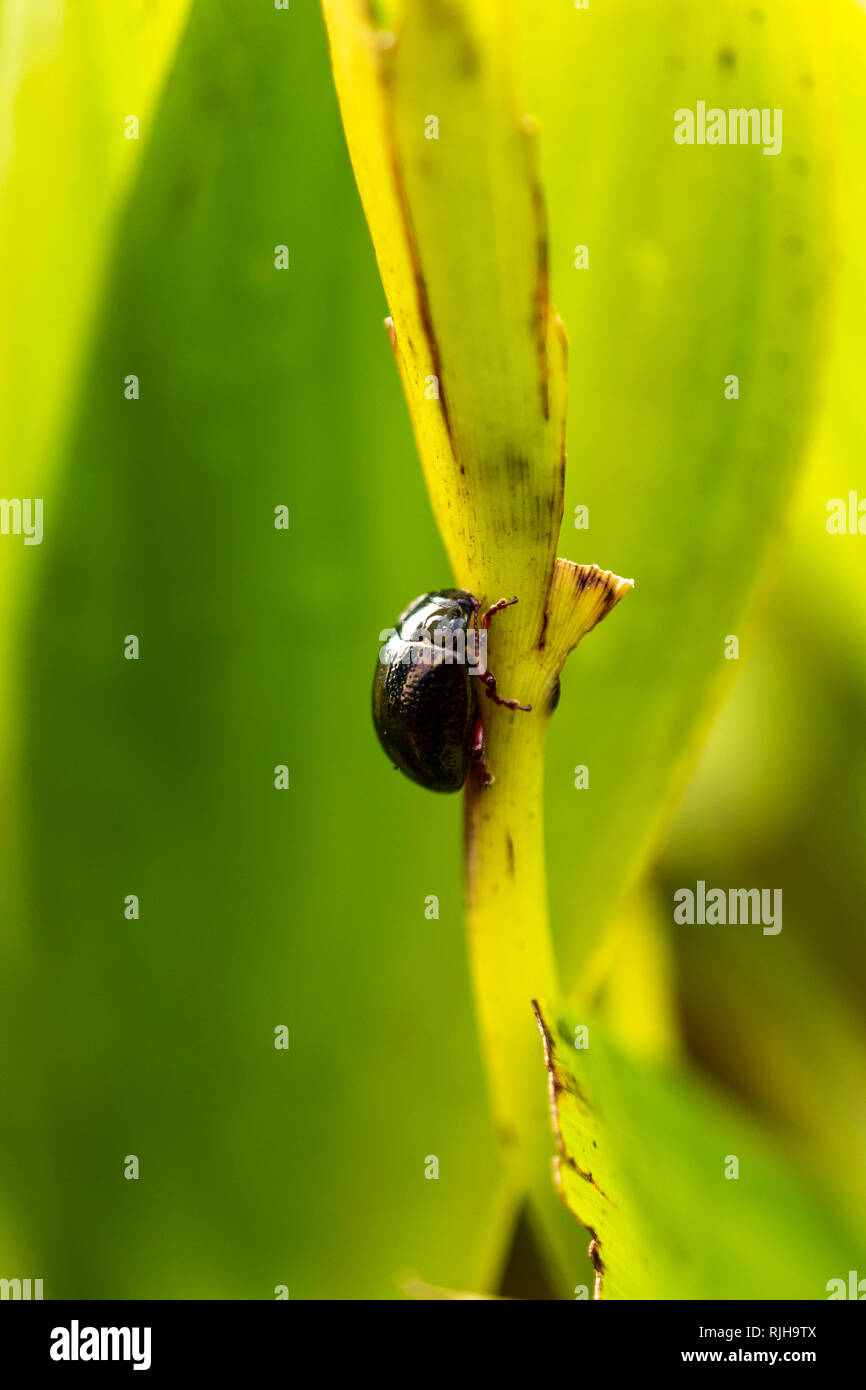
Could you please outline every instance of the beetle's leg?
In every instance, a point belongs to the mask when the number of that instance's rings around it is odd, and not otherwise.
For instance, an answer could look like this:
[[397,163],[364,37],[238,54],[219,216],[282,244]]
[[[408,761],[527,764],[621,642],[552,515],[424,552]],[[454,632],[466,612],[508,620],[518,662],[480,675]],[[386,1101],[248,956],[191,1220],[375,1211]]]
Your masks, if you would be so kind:
[[486,687],[486,693],[489,698],[493,699],[495,703],[513,710],[518,710],[526,712],[531,712],[531,706],[522,704],[515,699],[507,699],[499,695],[496,688],[496,680],[492,673],[488,670],[481,674],[477,674],[476,678],[482,681]]
[[483,789],[488,788],[495,780],[488,767],[484,754],[484,729],[481,714],[477,713],[470,753],[475,761],[479,763]]
[[[495,678],[487,667],[482,671],[472,673],[485,684],[487,696],[492,699],[498,704],[513,710],[530,711],[532,706],[522,704],[514,699],[506,699],[500,696],[497,691]],[[518,598],[514,596],[511,600],[501,599],[489,607],[481,617],[481,626],[483,632],[489,628],[492,616],[498,612],[518,602]]]
[[487,609],[482,616],[481,621],[482,630],[488,629],[493,615],[505,608],[518,602],[518,598],[514,596],[511,600],[501,599]]

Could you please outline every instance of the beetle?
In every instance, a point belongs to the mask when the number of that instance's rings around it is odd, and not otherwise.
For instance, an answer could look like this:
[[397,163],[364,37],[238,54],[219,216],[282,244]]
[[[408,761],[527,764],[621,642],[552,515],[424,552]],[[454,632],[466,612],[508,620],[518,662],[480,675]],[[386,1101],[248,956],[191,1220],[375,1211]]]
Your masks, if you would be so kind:
[[493,674],[486,668],[485,638],[492,616],[517,602],[517,598],[499,600],[479,616],[480,601],[470,593],[460,589],[445,589],[421,595],[400,615],[396,630],[389,635],[380,651],[373,686],[373,720],[379,740],[395,766],[414,781],[431,790],[454,793],[464,785],[471,759],[479,763],[484,788],[494,782],[484,757],[484,727],[478,703],[476,681],[484,685],[488,698],[509,709],[529,712],[531,707],[499,695]]

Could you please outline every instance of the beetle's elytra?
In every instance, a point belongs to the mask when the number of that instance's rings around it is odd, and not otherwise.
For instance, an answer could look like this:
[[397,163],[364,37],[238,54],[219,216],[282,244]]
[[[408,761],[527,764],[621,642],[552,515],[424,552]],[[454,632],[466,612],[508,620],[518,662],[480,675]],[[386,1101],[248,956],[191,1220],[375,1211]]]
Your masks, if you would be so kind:
[[501,599],[479,616],[480,603],[472,594],[460,589],[446,589],[422,595],[405,610],[379,655],[373,687],[373,719],[380,742],[393,763],[411,779],[430,790],[456,792],[464,785],[471,758],[479,763],[485,788],[494,781],[484,759],[484,730],[477,697],[477,682],[482,682],[490,699],[511,709],[528,711],[530,707],[498,695],[495,678],[486,666],[483,639],[493,615],[518,601]]

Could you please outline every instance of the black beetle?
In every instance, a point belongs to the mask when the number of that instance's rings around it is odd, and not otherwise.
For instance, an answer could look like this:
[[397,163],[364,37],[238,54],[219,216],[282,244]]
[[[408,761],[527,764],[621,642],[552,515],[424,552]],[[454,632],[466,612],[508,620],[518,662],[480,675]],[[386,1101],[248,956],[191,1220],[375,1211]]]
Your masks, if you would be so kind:
[[530,710],[530,706],[499,696],[494,676],[486,667],[486,633],[493,615],[518,601],[501,599],[479,616],[480,603],[472,594],[456,588],[421,595],[401,615],[396,629],[381,648],[373,686],[373,718],[379,740],[394,764],[414,781],[434,791],[454,792],[465,783],[470,758],[479,762],[485,788],[494,781],[484,760],[484,731],[474,681],[482,682],[490,699],[513,710]]

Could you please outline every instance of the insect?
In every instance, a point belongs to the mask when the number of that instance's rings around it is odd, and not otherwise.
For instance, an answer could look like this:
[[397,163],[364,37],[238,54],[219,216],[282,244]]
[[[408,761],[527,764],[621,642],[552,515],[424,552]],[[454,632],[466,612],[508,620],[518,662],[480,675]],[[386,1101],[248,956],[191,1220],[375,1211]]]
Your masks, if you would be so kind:
[[380,742],[396,767],[416,782],[434,791],[453,792],[463,787],[471,759],[479,763],[484,788],[494,782],[484,757],[484,728],[477,697],[477,682],[484,685],[488,698],[512,710],[529,711],[530,707],[498,694],[495,678],[486,665],[486,633],[494,614],[518,602],[517,598],[499,600],[479,616],[480,601],[462,589],[446,589],[420,596],[400,616],[397,626],[380,651],[373,686],[373,720]]

